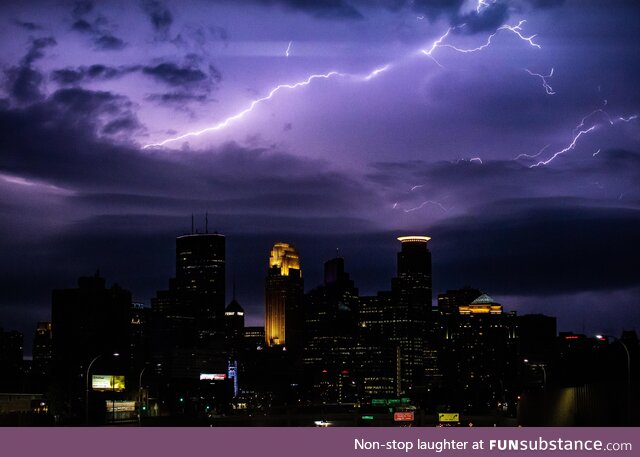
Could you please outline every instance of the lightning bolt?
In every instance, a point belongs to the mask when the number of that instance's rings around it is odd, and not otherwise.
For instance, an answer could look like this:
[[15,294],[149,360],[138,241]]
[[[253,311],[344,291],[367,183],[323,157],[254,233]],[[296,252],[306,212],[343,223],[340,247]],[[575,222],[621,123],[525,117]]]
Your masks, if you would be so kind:
[[466,23],[455,27],[451,27],[441,36],[437,40],[433,42],[430,48],[421,50],[421,52],[431,58],[441,66],[435,59],[432,54],[438,48],[448,48],[460,53],[473,53],[481,51],[490,46],[494,37],[502,30],[507,30],[517,35],[520,39],[529,43],[532,47],[541,48],[541,46],[532,40],[538,35],[533,35],[526,37],[522,35],[522,26],[527,20],[522,20],[516,25],[504,25],[498,28],[495,32],[488,36],[487,41],[483,44],[474,48],[462,48],[449,44],[442,44],[443,40],[448,37],[449,33],[455,29],[465,27]]
[[[316,79],[329,79],[335,77],[349,77],[356,78],[361,81],[368,81],[391,68],[391,64],[387,64],[383,66],[375,69],[366,75],[358,77],[357,75],[341,73],[337,71],[332,71],[322,74],[314,74],[302,81],[290,84],[282,84],[275,87],[265,96],[252,101],[248,107],[238,113],[227,118],[215,125],[196,131],[191,132],[175,137],[166,139],[160,142],[147,144],[141,148],[146,149],[154,147],[161,147],[167,144],[193,137],[197,137],[206,133],[217,131],[225,128],[232,123],[241,119],[260,104],[271,99],[280,91],[286,89],[292,90],[309,84]],[[477,48],[471,49],[463,49],[455,47],[451,45],[442,45],[443,40],[448,37],[452,30],[465,26],[465,24],[447,29],[445,33],[434,41],[429,49],[422,49],[421,52],[431,58],[437,65],[442,66],[431,54],[439,47],[448,47],[457,51],[465,53],[478,51],[485,48],[491,44],[491,40],[500,30],[508,30],[514,33],[523,40],[528,42],[532,46],[540,48],[540,45],[533,42],[534,35],[526,37],[521,34],[522,26],[526,21],[522,20],[516,26],[508,25],[504,25],[498,28],[495,33],[489,36],[487,43]],[[289,42],[285,55],[289,55],[292,42]],[[471,159],[471,161],[476,160],[481,162],[480,158]]]
[[554,68],[551,68],[549,75],[544,75],[536,73],[531,72],[529,69],[523,69],[532,76],[536,76],[541,78],[543,85],[543,87],[548,95],[553,95],[556,93],[553,89],[548,83],[546,79],[546,78],[550,78],[553,76]]
[[390,68],[391,68],[391,64],[387,64],[383,66],[376,69],[375,69],[367,75],[363,77],[363,81],[368,81],[372,79],[381,73],[385,72],[386,71]]
[[426,205],[429,204],[437,206],[445,212],[448,212],[449,210],[443,206],[440,202],[429,200],[422,202],[419,206],[412,208],[402,210],[406,213],[412,212],[418,210],[422,208]]
[[[569,145],[553,154],[550,158],[544,161],[540,161],[530,166],[532,168],[543,165],[547,165],[561,155],[575,148],[577,142],[580,137],[593,131],[600,126],[599,124],[595,124],[588,128],[584,129],[586,123],[588,119],[597,114],[601,114],[611,127],[612,126],[620,122],[628,123],[639,118],[639,114],[633,114],[627,117],[619,116],[614,118],[606,111],[602,107],[593,111],[582,118],[580,122],[573,130],[573,137]],[[599,154],[600,149],[591,155],[594,157]],[[604,100],[603,107],[607,106],[607,100]]]
[[566,147],[559,151],[555,153],[548,159],[544,161],[539,162],[530,166],[529,168],[537,167],[543,165],[547,165],[554,160],[559,156],[575,148],[578,139],[584,134],[586,134],[596,129],[597,125],[594,125],[589,128],[585,130],[580,130],[574,137],[570,144]]
[[490,5],[484,0],[478,0],[478,2],[476,8],[476,12],[479,13],[484,8],[488,7]]
[[521,32],[522,32],[522,24],[526,23],[526,20],[522,20],[515,26],[503,25],[497,30],[508,30],[512,32],[518,36],[522,40],[528,42],[531,46],[536,48],[541,49],[541,46],[532,40],[538,35],[535,34],[528,37],[523,36]]
[[550,145],[551,144],[547,144],[537,153],[533,155],[526,154],[524,153],[520,154],[512,160],[517,160],[521,158],[535,158],[542,154]]
[[288,57],[290,56],[290,53],[293,41],[289,41],[287,48],[285,52],[285,56]]
[[345,76],[345,74],[334,71],[323,74],[314,74],[302,81],[291,84],[282,84],[277,86],[269,92],[266,96],[252,101],[247,108],[236,114],[227,118],[214,126],[208,127],[198,131],[191,132],[175,137],[164,140],[158,143],[147,144],[141,149],[147,149],[153,147],[160,147],[172,142],[183,140],[187,138],[196,137],[206,133],[220,130],[226,127],[235,121],[241,119],[247,114],[251,112],[258,105],[273,98],[279,91],[287,89],[291,90],[311,84],[315,79],[327,79],[340,76]]
[[436,48],[440,47],[443,40],[448,36],[450,32],[457,27],[449,27],[444,34],[434,41],[429,49],[422,49],[421,52],[425,55],[432,59],[438,66],[442,67],[442,65],[434,58],[432,54]]

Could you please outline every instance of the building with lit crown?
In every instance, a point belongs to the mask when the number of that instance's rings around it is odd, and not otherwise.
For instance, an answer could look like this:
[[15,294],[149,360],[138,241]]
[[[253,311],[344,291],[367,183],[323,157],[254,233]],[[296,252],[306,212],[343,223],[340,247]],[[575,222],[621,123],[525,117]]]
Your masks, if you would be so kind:
[[303,293],[303,280],[299,254],[293,245],[286,243],[279,242],[274,244],[270,254],[268,271],[265,286],[265,342],[268,347],[281,346],[295,348],[299,348],[301,344],[302,322],[301,308]]

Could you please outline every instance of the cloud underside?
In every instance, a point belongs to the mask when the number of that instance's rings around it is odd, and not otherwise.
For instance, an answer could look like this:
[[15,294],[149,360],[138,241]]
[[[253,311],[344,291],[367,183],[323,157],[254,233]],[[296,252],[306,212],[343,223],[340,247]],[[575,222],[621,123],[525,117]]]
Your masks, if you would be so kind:
[[[292,237],[308,250],[318,264],[337,246],[347,246],[353,271],[373,271],[371,278],[381,279],[393,265],[395,229],[411,224],[415,230],[432,235],[436,281],[442,288],[468,284],[502,294],[537,295],[623,289],[637,285],[640,223],[636,182],[640,179],[640,153],[620,150],[602,151],[594,160],[574,166],[530,168],[515,161],[410,163],[376,163],[363,176],[337,171],[331,163],[303,158],[271,147],[249,147],[234,143],[195,153],[172,150],[142,151],[125,138],[140,127],[127,99],[117,95],[74,88],[57,91],[47,99],[24,108],[0,109],[0,184],[7,190],[2,198],[3,240],[11,239],[18,228],[23,238],[39,238],[37,248],[3,242],[8,260],[25,251],[39,252],[38,268],[64,269],[65,275],[92,265],[106,264],[149,294],[148,283],[171,275],[167,261],[140,276],[138,264],[152,265],[155,249],[189,227],[189,214],[209,212],[210,224],[232,237],[256,239],[263,250],[282,237]],[[60,225],[32,227],[26,215],[45,205]],[[433,205],[408,213],[405,209],[427,198],[443,198],[448,213]],[[19,280],[21,262],[5,261],[1,277]],[[261,262],[256,252],[248,252],[234,262]],[[386,266],[376,267],[375,251],[387,252]],[[571,182],[586,182],[585,190],[571,195]],[[171,241],[161,249],[171,258]],[[422,183],[412,191],[406,183]],[[21,267],[34,268],[32,260]],[[587,185],[597,178],[600,185]],[[318,242],[327,249],[318,252]]]

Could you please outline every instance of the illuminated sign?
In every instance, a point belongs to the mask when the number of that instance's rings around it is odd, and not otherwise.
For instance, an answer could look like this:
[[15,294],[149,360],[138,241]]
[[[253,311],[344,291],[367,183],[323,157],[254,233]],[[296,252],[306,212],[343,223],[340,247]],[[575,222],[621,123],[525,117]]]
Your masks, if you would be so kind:
[[410,411],[406,412],[395,412],[394,415],[394,421],[398,422],[403,421],[413,421],[414,419],[414,413],[413,411]]
[[440,413],[439,412],[438,417],[439,422],[459,422],[459,413]]
[[108,412],[132,412],[136,411],[136,402],[134,401],[115,400],[115,401],[110,400],[106,400],[106,407]]
[[209,374],[203,373],[201,374],[200,375],[200,380],[225,380],[227,376],[226,374]]
[[125,388],[125,376],[119,375],[92,375],[92,389],[100,391],[100,390],[104,391],[108,390],[115,391],[123,391]]
[[364,420],[373,420],[374,418],[374,416],[372,415],[365,415],[361,416],[361,419]]

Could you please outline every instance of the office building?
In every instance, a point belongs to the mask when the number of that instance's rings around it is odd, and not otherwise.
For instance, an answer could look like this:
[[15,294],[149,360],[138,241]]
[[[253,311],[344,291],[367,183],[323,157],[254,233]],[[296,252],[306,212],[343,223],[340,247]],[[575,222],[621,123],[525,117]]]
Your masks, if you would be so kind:
[[315,402],[326,403],[351,403],[356,401],[357,382],[355,377],[358,367],[355,355],[358,342],[358,292],[348,274],[344,269],[344,258],[334,258],[324,263],[324,284],[306,293],[304,303],[305,325],[305,340],[303,360],[308,398]]
[[302,345],[302,333],[303,319],[301,307],[304,287],[299,255],[294,246],[287,243],[278,242],[274,245],[270,254],[268,271],[265,286],[265,342],[268,347],[274,347],[278,346],[285,347],[290,350],[300,350]]

